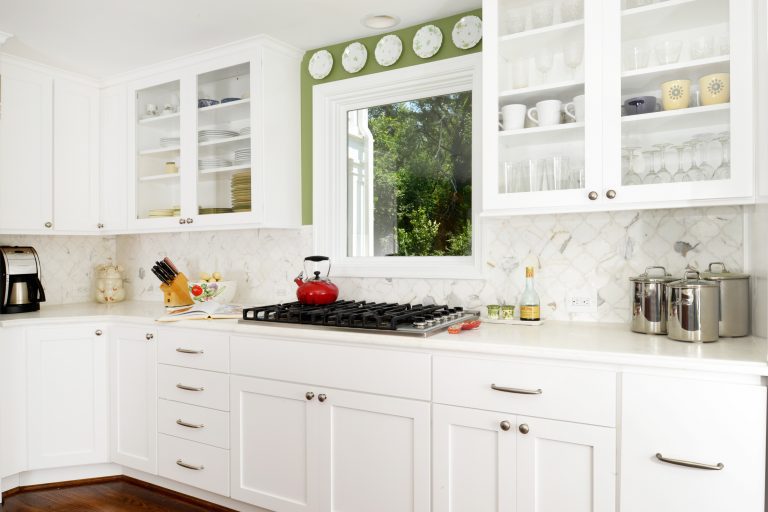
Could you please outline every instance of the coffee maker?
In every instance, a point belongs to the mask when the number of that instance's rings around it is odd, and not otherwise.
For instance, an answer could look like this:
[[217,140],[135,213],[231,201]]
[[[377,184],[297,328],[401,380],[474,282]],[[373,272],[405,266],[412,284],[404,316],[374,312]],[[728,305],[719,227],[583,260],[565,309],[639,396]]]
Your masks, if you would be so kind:
[[45,296],[40,277],[40,263],[39,258],[34,248],[28,247],[2,246],[0,252],[2,259],[0,267],[0,314],[9,314],[36,311],[40,309],[40,302],[45,302]]

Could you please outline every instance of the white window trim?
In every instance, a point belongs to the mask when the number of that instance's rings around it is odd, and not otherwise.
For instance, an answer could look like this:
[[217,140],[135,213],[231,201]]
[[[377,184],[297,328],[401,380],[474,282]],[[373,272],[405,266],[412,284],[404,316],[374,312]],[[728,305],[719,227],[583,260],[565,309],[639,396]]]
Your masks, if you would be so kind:
[[[480,222],[481,202],[482,141],[481,54],[469,55],[313,86],[313,199],[314,253],[330,256],[334,275],[350,277],[382,277],[478,279],[482,277],[482,251]],[[368,107],[471,90],[473,95],[472,144],[472,256],[376,257],[347,257],[347,112]]]

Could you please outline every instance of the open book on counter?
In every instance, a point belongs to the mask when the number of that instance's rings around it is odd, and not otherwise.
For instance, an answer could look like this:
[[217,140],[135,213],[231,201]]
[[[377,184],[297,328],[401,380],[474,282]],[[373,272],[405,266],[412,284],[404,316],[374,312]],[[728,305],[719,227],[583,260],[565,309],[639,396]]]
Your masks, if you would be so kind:
[[221,304],[214,301],[207,302],[199,303],[189,306],[185,306],[174,308],[168,308],[165,315],[157,319],[158,322],[171,322],[185,320],[231,319],[237,319],[242,318],[243,306],[227,304]]

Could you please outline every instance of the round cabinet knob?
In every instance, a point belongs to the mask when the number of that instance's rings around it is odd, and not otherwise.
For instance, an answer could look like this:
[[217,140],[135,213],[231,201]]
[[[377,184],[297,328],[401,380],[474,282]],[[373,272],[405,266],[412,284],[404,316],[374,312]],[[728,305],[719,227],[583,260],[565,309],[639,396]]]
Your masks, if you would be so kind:
[[306,400],[312,400],[315,396],[315,394],[314,393],[310,391],[311,392],[307,392],[305,395]]
[[615,190],[614,190],[611,189],[606,192],[606,197],[609,199],[614,199],[616,196],[617,195]]
[[47,222],[43,225],[47,228],[51,228],[52,226],[52,222],[48,221],[50,222]]
[[186,224],[186,220],[184,218],[180,218],[179,220],[179,224]]
[[155,336],[151,333],[147,333],[145,336],[146,340],[151,341],[154,337]]
[[598,193],[595,191],[590,191],[588,195],[588,198],[593,201],[597,200],[598,198]]
[[99,329],[95,331],[95,335],[97,336],[101,336],[103,333],[103,331]]
[[528,425],[526,424],[521,424],[519,427],[519,429],[520,433],[524,434],[528,434],[530,431],[530,429]]
[[187,224],[192,224],[194,221],[195,220],[191,218],[187,218],[186,221]]
[[100,229],[104,228],[104,224],[102,223],[98,223],[97,226],[98,229]]
[[321,402],[325,402],[327,400],[327,396],[325,394],[322,394],[318,395],[318,400]]
[[500,422],[500,428],[504,431],[509,431],[511,427],[511,426],[510,422],[505,420]]

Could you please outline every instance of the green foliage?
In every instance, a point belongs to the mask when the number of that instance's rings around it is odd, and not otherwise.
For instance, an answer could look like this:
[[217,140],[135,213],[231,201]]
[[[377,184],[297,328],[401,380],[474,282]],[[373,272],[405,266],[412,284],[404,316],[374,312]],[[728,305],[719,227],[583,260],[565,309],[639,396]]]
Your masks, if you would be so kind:
[[374,138],[374,190],[376,219],[396,219],[398,255],[471,255],[472,139],[472,92],[464,92],[369,108],[369,126]]

